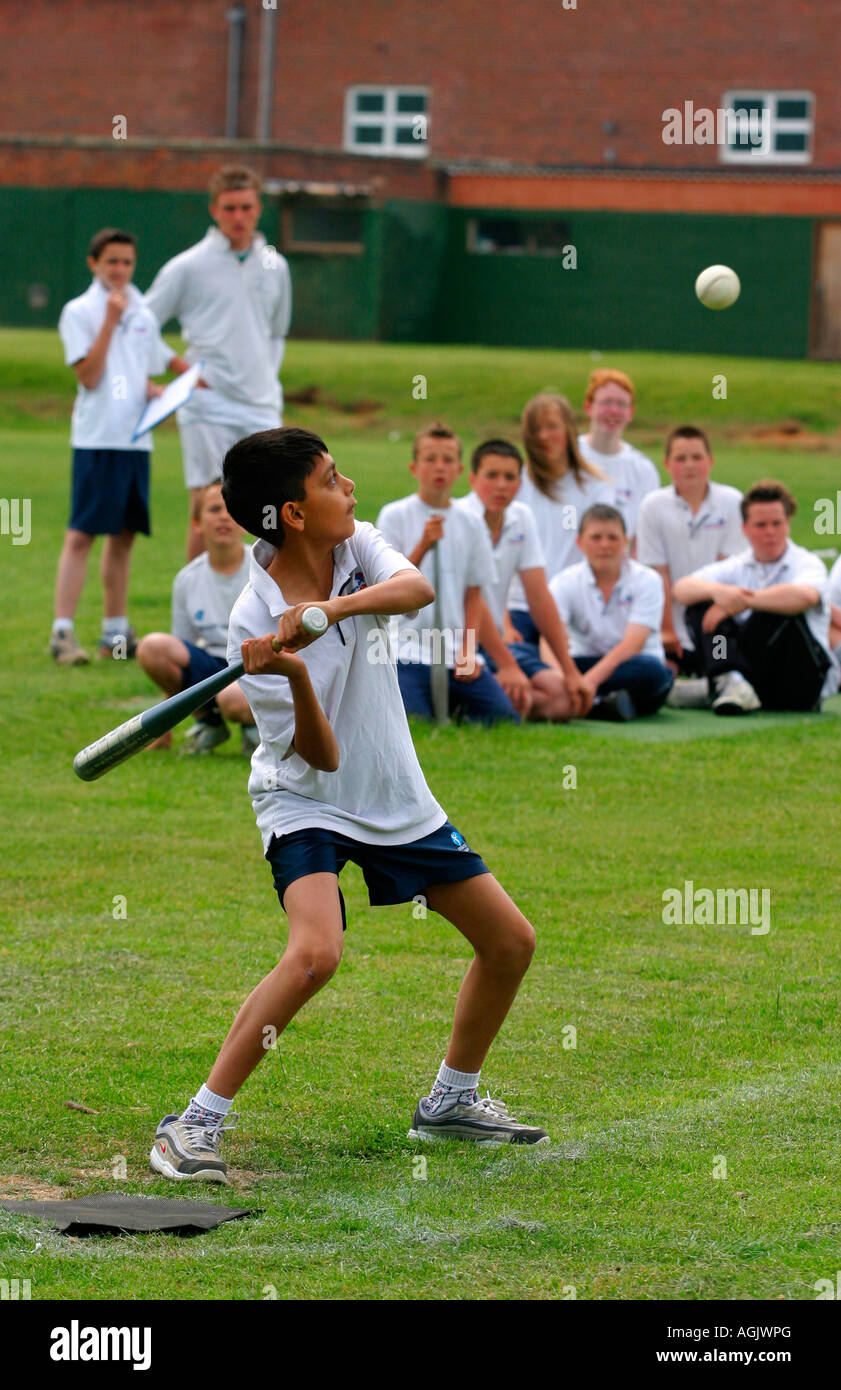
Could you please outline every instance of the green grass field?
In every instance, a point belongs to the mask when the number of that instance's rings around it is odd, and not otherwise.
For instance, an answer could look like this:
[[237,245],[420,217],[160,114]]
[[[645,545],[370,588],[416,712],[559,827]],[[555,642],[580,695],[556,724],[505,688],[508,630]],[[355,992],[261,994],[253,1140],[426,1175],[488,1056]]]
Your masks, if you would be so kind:
[[[70,382],[53,333],[0,331],[0,496],[32,498],[32,541],[23,547],[0,535],[4,604],[0,712],[4,813],[3,935],[0,944],[0,1196],[45,1196],[117,1191],[207,1199],[260,1208],[261,1214],[188,1241],[165,1235],[71,1240],[34,1221],[0,1213],[0,1275],[31,1280],[32,1298],[186,1299],[341,1298],[808,1299],[839,1268],[839,842],[836,809],[840,723],[834,715],[750,719],[719,736],[713,717],[664,715],[663,738],[596,727],[413,730],[430,787],[538,929],[538,955],[482,1077],[519,1117],[546,1124],[554,1142],[536,1153],[451,1146],[417,1152],[405,1137],[415,1103],[438,1068],[468,950],[441,919],[414,920],[410,907],[370,910],[356,869],[343,875],[350,927],[339,973],[294,1022],[237,1099],[241,1122],[228,1142],[231,1188],[179,1190],[148,1173],[147,1155],[159,1116],[182,1105],[203,1080],[238,1005],[282,951],[286,928],[259,845],[236,741],[200,764],[146,753],[89,786],[72,774],[73,752],[157,697],[133,663],[60,671],[46,655],[55,565],[67,516]],[[408,444],[416,424],[438,414],[462,430],[469,447],[488,429],[515,432],[519,408],[532,391],[553,384],[578,401],[592,361],[588,354],[291,342],[284,377],[289,395],[320,395],[289,407],[286,421],[320,429],[357,488],[362,520],[409,489]],[[763,474],[783,478],[801,501],[793,536],[814,548],[813,500],[836,493],[837,366],[620,354],[610,359],[634,374],[643,405],[631,438],[658,454],[666,428],[691,418],[713,430],[719,479],[745,485]],[[175,428],[162,427],[153,468],[153,538],[137,545],[130,612],[139,631],[168,626],[170,580],[181,563],[186,507]],[[662,924],[663,892],[688,880],[699,886],[769,889],[772,928]],[[86,644],[98,635],[99,596],[93,568],[76,626]],[[728,400],[712,399],[712,376],[727,374]],[[412,399],[415,375],[427,376],[428,399]],[[791,444],[769,447],[784,420]]]

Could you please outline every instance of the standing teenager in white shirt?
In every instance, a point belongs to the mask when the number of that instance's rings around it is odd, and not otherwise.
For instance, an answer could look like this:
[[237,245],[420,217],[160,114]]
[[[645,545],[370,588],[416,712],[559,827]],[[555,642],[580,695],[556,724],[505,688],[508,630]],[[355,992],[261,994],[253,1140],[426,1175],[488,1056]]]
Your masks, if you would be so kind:
[[786,486],[774,480],[762,480],[747,491],[742,500],[743,532],[749,547],[724,560],[714,562],[679,580],[674,587],[675,596],[686,608],[685,617],[697,651],[701,651],[717,715],[741,715],[763,708],[775,710],[819,710],[821,700],[838,689],[838,672],[831,659],[828,575],[822,559],[790,540],[790,520],[798,505]]
[[[159,1124],[150,1159],[153,1169],[171,1179],[226,1181],[219,1140],[237,1118],[230,1112],[235,1094],[264,1057],[267,1025],[278,1035],[339,968],[346,918],[338,876],[349,860],[361,866],[372,905],[409,902],[421,893],[429,907],[459,929],[476,952],[460,988],[449,1045],[430,1094],[417,1104],[408,1137],[529,1145],[549,1142],[545,1130],[515,1121],[501,1103],[478,1095],[480,1067],[513,1002],[534,950],[535,930],[453,825],[428,789],[414,749],[393,664],[370,660],[371,647],[383,638],[389,615],[416,612],[432,601],[432,586],[372,525],[354,521],[353,481],[339,474],[324,442],[306,430],[284,429],[261,433],[234,446],[224,463],[224,497],[231,515],[258,540],[252,552],[251,579],[232,612],[227,656],[244,660],[243,688],[255,715],[261,741],[253,760],[249,785],[264,850],[289,927],[288,943],[279,964],[252,990],[239,1012],[207,1078],[182,1114],[167,1115]],[[315,641],[302,629],[302,615],[314,603],[327,615],[329,628]],[[390,1112],[395,1097],[389,1092],[381,1101]],[[266,526],[268,506],[277,525]]]
[[[581,516],[594,503],[613,504],[614,485],[596,468],[582,459],[578,448],[574,416],[570,403],[564,396],[543,391],[526,403],[522,416],[522,429],[526,462],[516,500],[528,506],[534,517],[543,554],[547,581],[580,557],[576,542]],[[528,601],[522,584],[516,575],[509,590],[507,640],[525,641],[538,653],[540,634],[530,615]]]
[[169,369],[181,374],[189,366],[162,340],[156,319],[132,282],[136,261],[136,239],[132,233],[108,227],[92,236],[86,263],[94,278],[88,290],[63,306],[58,325],[67,365],[73,369],[78,385],[72,414],[71,443],[73,453],[71,514],[58,566],[50,650],[58,665],[84,665],[90,659],[75,635],[75,613],[86,578],[88,556],[96,536],[104,534],[101,569],[105,613],[97,653],[105,658],[133,657],[137,643],[128,619],[128,587],[131,553],[136,533],[150,534],[149,490],[151,434],[131,439],[148,397],[160,391],[149,379]]
[[579,436],[578,443],[583,458],[595,466],[614,483],[615,491],[615,506],[623,514],[632,559],[636,554],[637,517],[643,499],[660,486],[660,476],[653,461],[622,438],[623,432],[632,423],[635,407],[635,391],[631,378],[617,369],[600,368],[591,373],[584,396],[584,409],[590,420],[589,431]]
[[[161,267],[146,298],[161,325],[175,317],[188,344],[187,358],[192,362],[203,360],[203,385],[177,413],[186,483],[191,492],[190,515],[196,491],[219,476],[227,449],[238,440],[254,432],[281,425],[282,393],[278,378],[291,316],[291,283],[288,264],[256,229],[262,209],[260,177],[246,166],[229,166],[220,169],[210,181],[210,213],[215,223],[202,240]],[[200,554],[201,536],[188,528],[187,559]]]

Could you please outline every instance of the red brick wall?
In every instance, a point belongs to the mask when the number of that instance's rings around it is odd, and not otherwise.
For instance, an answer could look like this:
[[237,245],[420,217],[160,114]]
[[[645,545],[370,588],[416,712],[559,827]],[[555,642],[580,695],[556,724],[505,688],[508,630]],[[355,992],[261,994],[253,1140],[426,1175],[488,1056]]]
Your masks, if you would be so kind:
[[[342,147],[344,89],[358,82],[422,84],[431,87],[430,149],[435,160],[505,160],[525,163],[601,165],[612,148],[615,166],[718,167],[718,151],[712,146],[664,146],[661,112],[686,100],[715,109],[733,85],[812,90],[816,98],[815,168],[841,167],[841,0],[593,0],[577,0],[576,10],[563,9],[562,0],[279,0],[272,139],[293,146]],[[126,116],[129,137],[154,136],[173,139],[218,138],[224,134],[228,26],[224,16],[233,0],[28,0],[18,6],[6,0],[0,18],[0,87],[0,133],[110,137],[114,115]],[[248,0],[240,133],[253,139],[262,4]],[[608,120],[617,123],[615,134],[602,129]]]

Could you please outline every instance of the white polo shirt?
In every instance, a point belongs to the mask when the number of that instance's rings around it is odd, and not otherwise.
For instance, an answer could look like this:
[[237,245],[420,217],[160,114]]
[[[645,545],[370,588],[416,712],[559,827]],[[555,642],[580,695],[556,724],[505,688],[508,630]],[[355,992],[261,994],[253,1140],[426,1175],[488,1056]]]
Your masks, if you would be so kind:
[[533,515],[523,503],[512,501],[506,509],[499,538],[493,544],[485,517],[485,507],[478,495],[472,491],[466,496],[455,500],[457,505],[475,515],[485,527],[491,546],[497,572],[496,584],[483,587],[483,594],[499,631],[502,635],[506,601],[512,578],[522,570],[544,567],[543,555]]
[[[805,611],[803,615],[814,638],[831,658],[829,639],[830,616],[828,591],[829,577],[823,561],[807,549],[796,544],[789,539],[780,560],[767,564],[756,561],[751,546],[728,558],[704,566],[695,572],[696,577],[755,590],[763,590],[779,584],[804,584],[815,588],[819,594],[819,602]],[[833,661],[822,692],[823,698],[837,690],[838,675]],[[754,610],[747,609],[735,616],[735,622],[746,622]]]
[[569,634],[570,652],[573,658],[578,656],[603,657],[622,640],[628,623],[640,624],[651,629],[640,654],[666,661],[660,633],[665,596],[661,577],[654,571],[635,561],[625,557],[617,581],[606,601],[587,559],[567,568],[550,580],[549,587]]
[[[671,584],[720,558],[734,555],[745,548],[740,507],[742,493],[734,487],[709,481],[706,495],[697,513],[693,514],[689,503],[679,496],[673,483],[646,496],[640,508],[637,525],[637,557],[641,564],[668,568]],[[672,597],[672,613],[674,630],[683,648],[694,650],[692,638],[686,626],[684,606]]]
[[841,608],[841,554],[834,562],[829,572],[827,590],[827,602],[837,607]]
[[[572,471],[568,471],[556,484],[553,498],[547,497],[538,489],[524,468],[516,500],[529,507],[535,520],[539,541],[543,552],[547,580],[570,565],[577,563],[581,553],[576,544],[579,521],[584,512],[595,503],[615,504],[615,491],[612,481],[598,479],[588,474],[582,474],[582,482],[578,484]],[[508,608],[519,611],[528,611],[528,605],[521,582],[516,575],[511,582],[508,599]]]
[[[444,516],[443,535],[437,546],[439,571],[438,600],[444,662],[450,668],[454,667],[456,635],[465,629],[465,590],[472,585],[491,590],[496,582],[497,572],[486,524],[467,509],[452,502],[446,509],[432,508],[422,501],[417,493],[383,506],[376,524],[391,545],[404,554],[411,553],[422,538],[426,522],[434,516]],[[436,630],[435,604],[431,603],[414,615],[402,615],[396,621],[397,659],[416,664],[430,665],[435,654],[422,635]],[[420,571],[435,586],[435,552],[431,548],[421,560]]]
[[615,485],[615,505],[623,517],[629,542],[637,533],[637,520],[640,506],[644,498],[660,487],[660,476],[653,460],[623,440],[618,453],[606,454],[594,449],[583,433],[578,438],[578,446],[582,457],[605,473]]
[[[275,417],[281,409],[282,397],[278,374],[291,315],[291,282],[287,261],[272,249],[265,257],[266,239],[257,232],[243,261],[217,227],[211,227],[201,241],[163,265],[147,294],[147,301],[161,325],[175,317],[189,346],[186,355],[190,361],[203,360],[202,376],[212,390],[196,390],[183,413],[185,417],[247,424],[242,411],[265,410]],[[224,404],[233,403],[226,416]]]
[[211,656],[226,658],[230,614],[237,599],[249,580],[251,547],[244,544],[242,563],[235,572],[225,575],[212,567],[208,552],[204,552],[189,563],[176,574],[172,590],[172,633],[177,637],[207,651]]
[[[386,651],[388,619],[373,614],[344,619],[299,653],[308,668],[314,691],[336,738],[341,760],[336,772],[317,771],[293,750],[294,712],[289,679],[279,675],[244,675],[239,682],[254,714],[261,741],[253,757],[249,787],[265,851],[273,837],[312,827],[325,827],[365,843],[390,845],[412,842],[440,828],[448,818],[427,787],[413,745],[393,663],[371,658]],[[243,639],[275,633],[279,616],[290,606],[266,570],[276,551],[262,539],[253,545],[249,582],[234,606],[229,624],[228,661],[238,660]],[[371,524],[356,522],[353,536],[335,547],[332,597],[387,580],[399,571],[414,569]]]
[[[112,333],[102,374],[95,387],[90,389],[78,383],[71,424],[71,444],[73,448],[149,451],[153,448],[151,431],[132,442],[131,437],[145,406],[148,378],[164,373],[175,353],[162,339],[157,320],[134,285],[126,287],[128,304]],[[87,356],[98,336],[105,320],[109,290],[95,277],[87,292],[63,305],[58,325],[67,365],[71,366]]]

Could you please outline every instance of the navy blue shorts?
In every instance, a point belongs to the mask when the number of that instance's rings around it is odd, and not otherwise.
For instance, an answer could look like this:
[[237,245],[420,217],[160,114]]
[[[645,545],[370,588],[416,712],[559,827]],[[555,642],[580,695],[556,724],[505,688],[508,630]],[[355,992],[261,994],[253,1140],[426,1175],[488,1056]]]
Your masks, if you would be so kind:
[[[506,645],[523,673],[530,678],[540,671],[549,669],[548,665],[540,659],[539,652],[530,643],[522,642],[513,642]],[[497,671],[497,666],[484,648],[479,648],[489,669],[494,675]]]
[[225,658],[214,656],[185,639],[180,639],[189,652],[189,663],[183,670],[182,689],[186,689],[226,668],[229,664]]
[[118,535],[125,530],[150,535],[149,497],[150,455],[146,450],[73,449],[70,528],[92,535],[108,534]]
[[[296,879],[313,873],[330,872],[338,876],[349,860],[361,868],[372,906],[409,902],[432,886],[462,881],[490,871],[479,855],[471,850],[462,836],[448,820],[439,829],[416,841],[397,845],[364,844],[334,831],[318,827],[306,828],[280,837],[274,836],[265,857],[272,867],[274,882],[282,908],[286,889]],[[344,899],[339,889],[343,928],[347,926]]]

